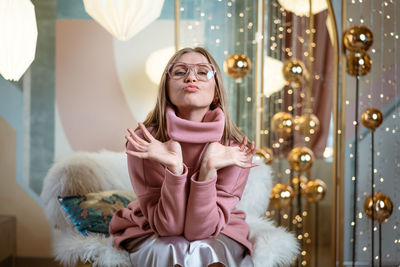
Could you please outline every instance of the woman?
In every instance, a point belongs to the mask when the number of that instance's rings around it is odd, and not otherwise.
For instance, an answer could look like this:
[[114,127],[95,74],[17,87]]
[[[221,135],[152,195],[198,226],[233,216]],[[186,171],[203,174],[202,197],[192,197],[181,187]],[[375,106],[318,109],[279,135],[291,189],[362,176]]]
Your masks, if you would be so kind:
[[170,60],[162,76],[156,106],[143,123],[134,131],[128,128],[127,143],[128,166],[132,184],[138,199],[129,204],[127,208],[117,211],[110,224],[110,230],[116,246],[129,251],[133,266],[231,266],[252,266],[251,258],[252,246],[248,239],[249,228],[245,221],[245,213],[235,208],[240,199],[246,183],[250,168],[257,165],[250,161],[255,152],[254,142],[248,143],[247,138],[239,131],[230,118],[227,107],[225,90],[223,86],[221,73],[215,61],[204,48],[185,48],[175,53]]

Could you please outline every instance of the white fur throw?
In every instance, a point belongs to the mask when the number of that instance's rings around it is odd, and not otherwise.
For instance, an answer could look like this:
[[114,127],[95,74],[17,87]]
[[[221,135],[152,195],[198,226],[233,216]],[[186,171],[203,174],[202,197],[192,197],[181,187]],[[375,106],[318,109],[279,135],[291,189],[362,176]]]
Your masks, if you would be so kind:
[[74,266],[80,262],[90,262],[93,267],[97,266],[118,267],[127,267],[131,266],[128,252],[124,250],[120,250],[112,246],[112,237],[106,237],[101,234],[88,234],[88,236],[83,235],[77,231],[70,229],[59,234],[53,248],[56,260],[64,266]]
[[247,216],[246,221],[250,228],[250,240],[253,244],[253,261],[255,267],[262,267],[289,266],[292,264],[295,257],[299,251],[299,247],[296,239],[294,235],[288,232],[283,227],[277,227],[270,221],[260,217]]
[[[75,229],[57,200],[57,196],[76,195],[107,190],[120,189],[132,189],[127,169],[126,154],[106,151],[102,151],[98,153],[76,152],[57,160],[51,168],[45,178],[44,185],[41,195],[46,216],[54,227],[60,230],[61,234],[56,238],[53,248],[56,259],[65,266],[73,266],[80,262],[90,261],[93,266],[116,267],[130,267],[129,257],[127,252],[115,249],[112,245],[112,238],[97,234],[91,234],[87,236],[83,236]],[[254,245],[254,251],[253,260],[256,267],[261,266],[271,267],[289,265],[298,252],[297,242],[293,234],[287,232],[282,228],[275,227],[272,222],[263,218],[269,202],[269,194],[272,184],[271,168],[261,162],[260,166],[252,168],[244,193],[238,207],[246,212],[247,216],[246,220],[250,227],[250,239]]]
[[263,216],[269,204],[269,199],[270,191],[272,187],[272,175],[271,168],[261,162],[256,162],[260,164],[260,165],[251,169],[246,186],[241,199],[237,206],[237,208],[245,211],[247,216],[254,216],[256,217]]

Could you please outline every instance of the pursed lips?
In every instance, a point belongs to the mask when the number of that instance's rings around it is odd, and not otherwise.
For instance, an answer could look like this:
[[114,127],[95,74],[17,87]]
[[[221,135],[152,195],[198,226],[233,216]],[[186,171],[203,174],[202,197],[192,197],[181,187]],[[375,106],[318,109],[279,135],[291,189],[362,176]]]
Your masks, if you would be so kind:
[[199,90],[198,86],[194,85],[187,85],[189,86],[185,86],[184,89],[186,91],[190,92],[194,92],[198,90]]

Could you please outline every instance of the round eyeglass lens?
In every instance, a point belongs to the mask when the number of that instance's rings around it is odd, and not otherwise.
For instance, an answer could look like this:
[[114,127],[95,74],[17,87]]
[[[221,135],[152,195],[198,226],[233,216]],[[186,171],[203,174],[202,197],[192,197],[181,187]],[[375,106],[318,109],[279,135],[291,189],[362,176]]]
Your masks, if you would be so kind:
[[179,79],[186,78],[189,74],[189,73],[191,69],[194,73],[197,79],[203,81],[207,81],[211,80],[214,76],[215,73],[214,68],[212,64],[203,63],[197,64],[176,63],[171,65],[168,72],[169,76],[173,79]]

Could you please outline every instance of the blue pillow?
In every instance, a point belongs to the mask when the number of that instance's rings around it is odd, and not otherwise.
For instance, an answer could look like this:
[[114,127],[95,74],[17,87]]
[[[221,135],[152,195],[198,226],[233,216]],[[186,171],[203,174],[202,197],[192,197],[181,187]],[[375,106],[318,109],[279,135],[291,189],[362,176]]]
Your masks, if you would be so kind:
[[76,228],[85,236],[89,232],[105,234],[107,236],[109,235],[108,228],[112,217],[115,212],[120,209],[127,206],[132,201],[136,199],[133,191],[117,190],[112,190],[73,196],[58,197],[59,202]]

